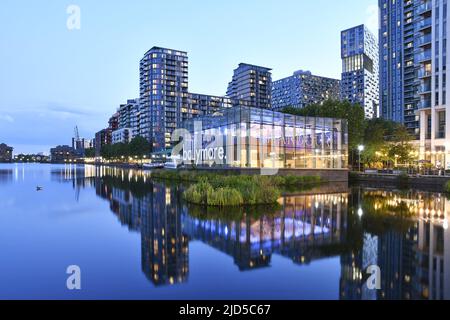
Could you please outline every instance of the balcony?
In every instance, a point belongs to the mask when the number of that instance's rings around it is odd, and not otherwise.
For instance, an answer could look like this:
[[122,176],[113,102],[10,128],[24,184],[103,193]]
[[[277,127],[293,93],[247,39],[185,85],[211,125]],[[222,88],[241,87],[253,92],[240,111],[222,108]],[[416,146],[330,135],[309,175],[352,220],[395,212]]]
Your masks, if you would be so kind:
[[416,14],[419,15],[426,13],[432,10],[432,1],[428,1],[420,5],[416,8]]
[[406,92],[405,90],[404,94],[404,98],[407,99],[411,99],[415,98],[415,94],[414,91],[412,91]]
[[423,46],[430,45],[432,41],[432,37],[431,33],[427,34],[426,34],[418,38],[417,37],[417,42],[418,46]]
[[431,77],[432,75],[432,74],[431,70],[427,70],[423,68],[422,68],[418,70],[418,77],[421,78]]
[[419,88],[419,94],[423,95],[424,94],[430,94],[431,92],[431,83],[423,83],[425,84],[421,84]]
[[418,63],[422,62],[429,61],[432,59],[432,54],[431,50],[426,50],[421,53],[417,54],[416,58]]
[[417,23],[416,28],[416,32],[421,31],[425,29],[430,28],[432,25],[432,20],[431,18],[427,18]]
[[419,106],[420,109],[430,109],[431,107],[431,99],[427,99],[425,100],[421,100]]

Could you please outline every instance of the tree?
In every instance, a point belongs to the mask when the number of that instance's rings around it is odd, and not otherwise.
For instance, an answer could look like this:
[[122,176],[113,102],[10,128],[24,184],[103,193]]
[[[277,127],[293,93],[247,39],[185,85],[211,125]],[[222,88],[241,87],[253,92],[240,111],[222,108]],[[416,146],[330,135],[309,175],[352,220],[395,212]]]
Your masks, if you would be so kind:
[[150,145],[146,139],[142,137],[138,136],[133,139],[130,143],[118,143],[110,145],[106,145],[102,147],[101,152],[102,157],[109,160],[114,159],[128,159],[128,157],[136,157],[141,159],[145,156],[149,155],[150,151]]
[[94,158],[95,156],[95,149],[93,148],[89,148],[85,149],[85,157],[88,158]]
[[412,137],[409,133],[407,129],[402,125],[397,125],[391,137],[389,155],[392,160],[397,164],[402,164],[406,165],[411,163],[410,162],[416,159],[416,154],[414,149],[411,143]]
[[391,121],[386,120],[379,118],[381,119],[376,119],[366,120],[367,125],[366,126],[364,137],[364,143],[365,148],[362,154],[362,159],[363,163],[368,164],[371,168],[384,167],[384,163],[390,161],[389,154],[389,146],[387,139],[392,136],[394,131],[398,124]]
[[412,137],[404,125],[395,122],[382,119],[374,119],[372,120],[367,120],[367,125],[364,140],[365,149],[362,155],[363,162],[373,168],[381,167],[385,167],[385,163],[408,164],[415,159],[416,154],[411,143]]
[[113,158],[113,154],[112,145],[103,145],[101,149],[101,156],[106,159],[111,159]]
[[148,141],[144,138],[140,136],[138,136],[134,138],[133,139],[128,146],[129,148],[129,154],[132,156],[137,157],[141,159],[145,156],[149,155],[150,151],[150,145]]

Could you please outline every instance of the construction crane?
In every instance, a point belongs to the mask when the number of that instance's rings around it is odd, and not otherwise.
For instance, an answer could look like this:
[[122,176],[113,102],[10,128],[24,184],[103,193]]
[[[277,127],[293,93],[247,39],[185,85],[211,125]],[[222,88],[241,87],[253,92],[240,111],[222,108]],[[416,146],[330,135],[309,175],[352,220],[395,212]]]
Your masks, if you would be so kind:
[[79,132],[77,124],[74,129],[74,137],[76,141],[79,141],[80,139]]
[[78,126],[76,125],[74,129],[74,136],[72,140],[72,147],[77,151],[79,151],[81,156],[84,156],[85,148],[84,143],[84,139],[81,139],[79,133]]

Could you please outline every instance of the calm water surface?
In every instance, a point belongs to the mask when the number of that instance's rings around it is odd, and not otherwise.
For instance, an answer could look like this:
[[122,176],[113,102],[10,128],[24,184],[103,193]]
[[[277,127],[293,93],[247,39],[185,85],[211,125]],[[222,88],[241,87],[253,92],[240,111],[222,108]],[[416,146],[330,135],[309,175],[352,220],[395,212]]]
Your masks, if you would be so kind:
[[[0,165],[0,299],[288,299],[450,299],[450,236],[447,219],[450,203],[444,195],[424,192],[355,188],[329,188],[280,199],[280,206],[237,210],[218,211],[189,206],[181,199],[183,186],[152,182],[145,173],[87,166],[27,165]],[[66,287],[68,265],[80,265],[82,291],[69,291]],[[381,272],[381,290],[369,290],[365,284],[368,276],[365,271],[370,265],[379,265]],[[35,186],[43,186],[43,191],[37,191]]]

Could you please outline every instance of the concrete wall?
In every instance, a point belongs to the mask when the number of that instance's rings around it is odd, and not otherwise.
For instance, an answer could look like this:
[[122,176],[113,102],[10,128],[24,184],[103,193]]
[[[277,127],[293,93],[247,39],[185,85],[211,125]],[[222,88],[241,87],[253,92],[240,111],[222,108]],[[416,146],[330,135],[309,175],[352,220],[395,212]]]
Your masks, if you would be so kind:
[[[450,182],[450,176],[445,177],[441,176],[409,176],[408,185],[413,186],[417,186],[432,187],[436,187],[442,189],[449,180]],[[353,174],[351,179],[360,182],[384,183],[391,184],[395,184],[399,182],[399,176],[390,174]]]

